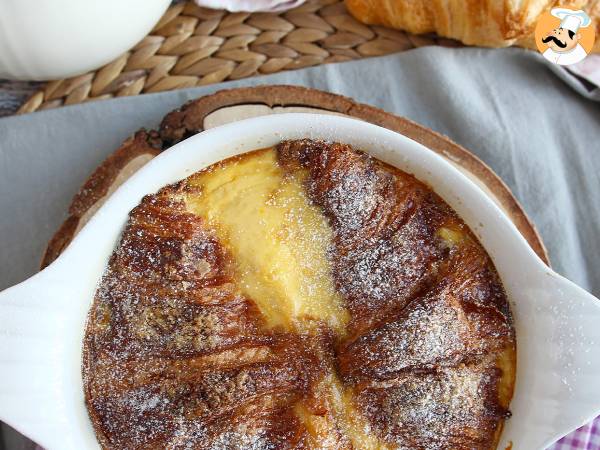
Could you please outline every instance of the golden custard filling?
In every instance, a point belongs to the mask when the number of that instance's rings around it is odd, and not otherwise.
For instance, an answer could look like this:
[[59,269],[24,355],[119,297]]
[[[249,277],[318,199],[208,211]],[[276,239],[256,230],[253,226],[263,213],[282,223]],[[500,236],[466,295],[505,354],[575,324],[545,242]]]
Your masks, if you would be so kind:
[[[236,265],[236,272],[242,292],[256,302],[269,327],[281,327],[288,330],[307,332],[319,322],[323,322],[340,336],[344,334],[350,317],[334,287],[327,252],[333,234],[322,212],[307,197],[303,186],[307,173],[300,171],[286,175],[277,163],[275,149],[257,151],[253,157],[232,161],[191,177],[188,182],[195,192],[185,196],[187,210],[207,220],[221,242],[230,252]],[[388,448],[380,440],[365,432],[366,422],[355,412],[350,396],[333,373],[320,382],[319,390],[355,447],[367,450]],[[301,402],[296,405],[294,412],[315,439],[313,446],[335,449],[335,442],[317,441],[331,435],[334,425],[328,417],[314,414]]]
[[191,177],[187,183],[198,192],[187,194],[185,200],[188,210],[206,219],[222,243],[232,254],[240,287],[244,293],[255,301],[266,319],[268,326],[297,330],[313,326],[317,320],[323,322],[341,335],[349,319],[341,298],[334,288],[327,253],[332,231],[320,210],[307,198],[303,185],[305,173],[285,174],[277,163],[275,149],[266,149],[255,153],[252,158],[228,161]]

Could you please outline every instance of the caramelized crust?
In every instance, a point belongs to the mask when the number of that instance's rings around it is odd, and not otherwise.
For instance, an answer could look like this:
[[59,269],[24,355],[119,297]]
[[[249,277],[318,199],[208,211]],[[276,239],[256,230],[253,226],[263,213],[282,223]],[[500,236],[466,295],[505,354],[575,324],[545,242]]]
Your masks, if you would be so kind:
[[320,362],[310,353],[313,343],[303,336],[261,331],[261,318],[252,301],[241,295],[233,280],[227,254],[199,217],[185,212],[182,201],[177,199],[182,186],[172,186],[144,199],[139,207],[133,210],[119,246],[112,257],[95,299],[86,333],[84,371],[87,403],[101,443],[106,448],[124,449],[169,448],[202,448],[299,448],[306,437],[292,409],[299,399],[306,397],[309,387],[320,370]]
[[441,369],[430,371],[414,371],[405,373],[384,382],[373,382],[356,387],[357,403],[361,405],[361,409],[375,429],[386,441],[393,442],[401,448],[419,449],[462,450],[489,448],[500,418],[505,417],[505,410],[498,409],[496,383],[499,373],[487,364],[483,363],[478,365],[468,366],[458,366],[451,369]]
[[[84,385],[88,409],[103,448],[120,449],[180,448],[209,449],[366,448],[433,449],[494,449],[513,393],[515,340],[507,299],[493,264],[473,234],[443,200],[417,179],[345,145],[302,140],[282,142],[276,149],[278,163],[285,176],[301,177],[308,200],[322,212],[332,232],[326,253],[334,286],[350,318],[343,333],[322,322],[315,326],[291,328],[270,326],[258,303],[243,292],[233,251],[207,218],[189,211],[185,199],[191,193],[202,196],[202,190],[187,179],[147,197],[134,209],[97,292],[88,323],[84,345]],[[250,154],[220,163],[220,168],[254,156]]]

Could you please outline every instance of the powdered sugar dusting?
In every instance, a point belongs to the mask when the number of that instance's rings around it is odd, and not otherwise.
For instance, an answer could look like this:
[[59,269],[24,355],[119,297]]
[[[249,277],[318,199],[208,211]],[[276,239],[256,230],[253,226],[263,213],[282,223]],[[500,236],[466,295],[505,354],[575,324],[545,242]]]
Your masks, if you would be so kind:
[[360,402],[364,403],[366,414],[372,417],[374,424],[387,440],[394,440],[394,436],[406,436],[421,448],[428,450],[466,448],[465,443],[471,448],[486,448],[488,436],[495,428],[498,412],[489,408],[493,401],[493,372],[477,366],[460,366],[452,369],[445,369],[429,373],[408,373],[390,381],[375,383],[358,394]]

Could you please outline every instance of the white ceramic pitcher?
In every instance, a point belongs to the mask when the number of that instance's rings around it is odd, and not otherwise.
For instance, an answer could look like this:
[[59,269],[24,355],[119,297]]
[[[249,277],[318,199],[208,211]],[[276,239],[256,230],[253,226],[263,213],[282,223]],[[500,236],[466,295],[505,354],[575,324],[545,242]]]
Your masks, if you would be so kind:
[[138,43],[159,20],[171,1],[168,0],[1,0],[0,5],[0,78],[32,80],[49,80],[74,76],[99,67],[117,57]]

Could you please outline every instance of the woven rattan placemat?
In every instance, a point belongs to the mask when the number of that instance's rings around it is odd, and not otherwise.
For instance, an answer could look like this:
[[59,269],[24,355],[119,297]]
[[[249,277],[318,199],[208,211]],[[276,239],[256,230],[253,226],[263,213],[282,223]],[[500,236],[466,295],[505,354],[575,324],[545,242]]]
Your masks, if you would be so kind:
[[96,71],[71,78],[48,82],[20,107],[19,113],[28,112],[100,99],[185,88],[329,63],[346,61],[398,52],[426,45],[460,46],[459,42],[434,36],[412,35],[408,33],[377,26],[367,26],[355,20],[347,11],[342,0],[309,0],[301,6],[279,14],[263,13],[228,13],[224,11],[201,8],[191,1],[177,3],[170,7],[149,35],[131,50]]

